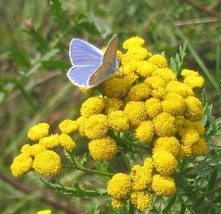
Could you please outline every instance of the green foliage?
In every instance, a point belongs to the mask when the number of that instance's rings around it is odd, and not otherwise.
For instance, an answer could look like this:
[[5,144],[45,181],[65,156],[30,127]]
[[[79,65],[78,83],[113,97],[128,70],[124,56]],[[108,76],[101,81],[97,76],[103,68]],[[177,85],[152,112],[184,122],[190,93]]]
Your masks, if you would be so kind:
[[[220,44],[221,38],[220,28],[221,24],[220,19],[209,22],[203,22],[205,17],[212,18],[202,11],[180,1],[176,1],[166,4],[154,0],[134,1],[130,0],[120,1],[62,1],[58,0],[46,1],[17,1],[9,2],[4,0],[0,2],[1,33],[0,50],[0,117],[1,132],[1,171],[11,176],[8,168],[14,155],[27,140],[26,133],[31,124],[41,121],[50,121],[51,125],[65,117],[73,118],[77,114],[82,97],[79,96],[79,91],[66,79],[66,72],[70,66],[68,54],[68,45],[72,37],[78,37],[87,39],[101,47],[113,33],[118,33],[120,41],[134,35],[139,35],[148,41],[146,46],[155,52],[165,51],[166,56],[176,55],[170,61],[171,68],[179,75],[185,59],[185,67],[193,67],[205,75],[207,94],[203,93],[202,98],[205,106],[203,119],[206,129],[205,137],[208,141],[210,149],[206,157],[189,160],[183,163],[183,172],[176,177],[179,182],[180,189],[178,194],[168,200],[155,198],[155,203],[163,213],[219,213],[221,201],[220,176],[221,164],[220,160],[221,152],[221,123],[220,94],[221,64],[220,60],[221,52]],[[66,152],[65,157],[72,162],[75,168],[67,168],[68,176],[61,175],[56,183],[51,180],[42,180],[48,188],[67,194],[71,198],[65,199],[66,204],[73,204],[74,199],[76,210],[88,210],[88,213],[99,213],[99,210],[112,213],[136,213],[131,204],[125,209],[117,211],[105,206],[104,201],[85,201],[84,206],[70,196],[85,197],[105,196],[106,192],[101,192],[94,186],[88,183],[83,187],[76,183],[76,179],[83,175],[76,172],[80,170],[85,173],[95,173],[99,171],[106,179],[111,177],[111,166],[106,163],[99,164],[95,170],[91,170],[85,153],[85,149],[81,144],[78,157]],[[40,191],[30,196],[23,192],[1,177],[0,184],[1,189],[0,198],[1,202],[0,209],[1,213],[34,213],[38,210],[51,207],[38,199]],[[16,181],[37,190],[41,184],[36,183],[36,178],[32,174]],[[198,2],[220,12],[220,3],[214,4],[213,0]],[[125,149],[131,156],[135,152],[129,144],[125,144],[121,149]],[[125,142],[131,142],[131,135],[119,136]],[[133,162],[128,154],[124,157],[132,166]],[[160,211],[154,207],[149,213],[156,213]],[[89,180],[93,183],[97,178],[92,175]],[[133,149],[139,149],[138,144],[134,142]],[[53,213],[65,213],[54,208]],[[180,45],[178,53],[174,54]],[[184,41],[189,41],[181,46]],[[7,208],[5,204],[11,204]],[[197,18],[199,23],[194,22]],[[190,54],[185,55],[187,50]],[[58,201],[62,198],[60,195]],[[56,125],[51,129],[55,129]]]

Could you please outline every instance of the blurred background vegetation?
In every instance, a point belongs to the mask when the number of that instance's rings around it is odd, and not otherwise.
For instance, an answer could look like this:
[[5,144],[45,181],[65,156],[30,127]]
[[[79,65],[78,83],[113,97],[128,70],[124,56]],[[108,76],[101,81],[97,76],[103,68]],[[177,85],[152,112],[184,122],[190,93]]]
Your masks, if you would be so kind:
[[[177,0],[173,1],[153,0],[124,0],[120,1],[88,0],[68,0],[62,1],[56,0],[40,1],[26,0],[14,1],[0,0],[0,7],[0,111],[0,148],[1,152],[0,163],[0,212],[4,214],[13,213],[35,213],[38,209],[50,208],[56,213],[85,213],[87,209],[89,213],[95,213],[97,204],[95,200],[91,204],[91,201],[69,198],[63,195],[58,195],[46,189],[35,175],[31,173],[15,180],[9,170],[12,159],[19,151],[21,147],[27,140],[26,134],[29,127],[36,122],[45,121],[52,125],[52,130],[56,130],[57,125],[63,118],[75,118],[78,114],[80,105],[86,95],[80,94],[79,90],[70,83],[66,76],[67,71],[71,65],[69,60],[68,51],[69,42],[74,37],[82,38],[100,47],[105,45],[115,32],[119,37],[119,49],[122,49],[122,42],[132,36],[137,35],[146,39],[146,46],[152,53],[159,53],[164,52],[168,60],[178,51],[179,46],[188,41],[187,54],[184,67],[197,70],[205,77],[206,82],[205,86],[209,100],[213,105],[213,113],[216,117],[221,116],[221,86],[220,82],[221,76],[221,0]],[[76,171],[59,177],[64,181],[71,183],[78,175]],[[54,200],[58,201],[53,205]]]

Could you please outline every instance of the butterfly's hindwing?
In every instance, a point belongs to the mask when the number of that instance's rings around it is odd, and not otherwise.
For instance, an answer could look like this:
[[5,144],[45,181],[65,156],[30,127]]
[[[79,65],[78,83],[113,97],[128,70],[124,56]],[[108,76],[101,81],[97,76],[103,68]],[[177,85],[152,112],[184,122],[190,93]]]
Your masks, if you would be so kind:
[[96,69],[97,71],[97,66],[75,66],[71,68],[70,68],[67,74],[67,76],[72,83],[79,86],[83,87],[87,87],[87,83],[89,78],[93,73]]

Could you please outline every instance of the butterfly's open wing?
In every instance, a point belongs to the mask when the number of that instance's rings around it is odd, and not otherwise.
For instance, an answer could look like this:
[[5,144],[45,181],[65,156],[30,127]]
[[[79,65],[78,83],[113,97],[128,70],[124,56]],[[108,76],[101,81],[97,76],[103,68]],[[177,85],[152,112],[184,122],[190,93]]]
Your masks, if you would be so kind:
[[91,88],[88,85],[88,80],[91,75],[98,69],[98,66],[95,66],[91,65],[89,66],[74,66],[69,69],[67,73],[67,76],[72,83],[78,86],[82,87]]
[[103,52],[94,46],[89,43],[85,41],[80,39],[75,38],[71,41],[70,45],[69,54],[72,65],[78,65],[83,66],[81,65],[99,66],[101,65],[103,56]]

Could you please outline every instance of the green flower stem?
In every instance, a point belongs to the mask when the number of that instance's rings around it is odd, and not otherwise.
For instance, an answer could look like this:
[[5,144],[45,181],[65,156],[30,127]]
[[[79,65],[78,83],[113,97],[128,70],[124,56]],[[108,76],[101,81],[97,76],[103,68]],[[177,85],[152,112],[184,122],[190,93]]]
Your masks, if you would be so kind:
[[103,172],[97,170],[93,170],[88,168],[77,166],[75,163],[75,166],[63,165],[63,167],[67,168],[71,168],[76,169],[82,171],[88,172],[89,173],[103,175],[112,177],[114,174],[113,173]]

